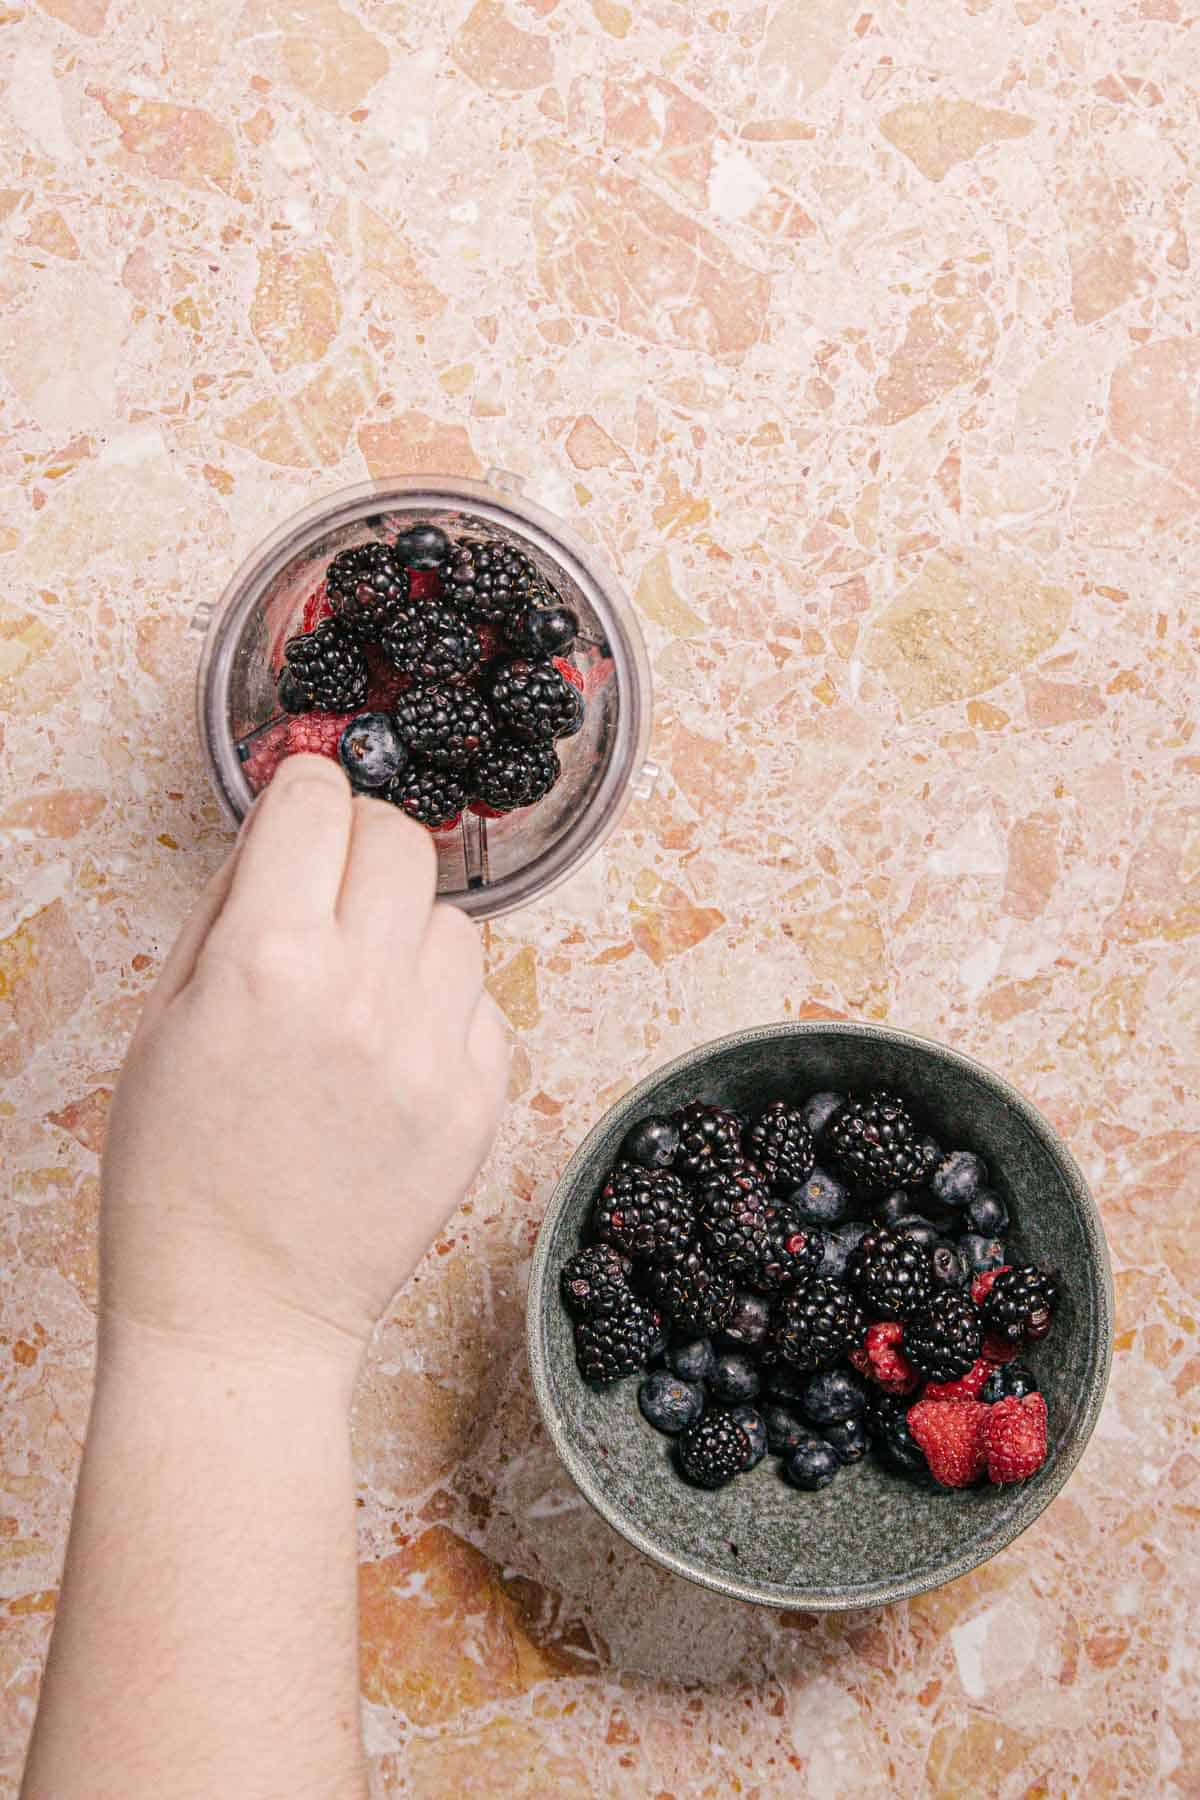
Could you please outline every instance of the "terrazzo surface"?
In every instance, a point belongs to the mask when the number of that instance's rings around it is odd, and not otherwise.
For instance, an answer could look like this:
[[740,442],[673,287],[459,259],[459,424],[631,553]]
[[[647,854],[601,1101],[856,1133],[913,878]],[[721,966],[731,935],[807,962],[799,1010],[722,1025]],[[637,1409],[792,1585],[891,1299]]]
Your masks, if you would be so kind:
[[[488,930],[490,984],[516,1033],[512,1107],[488,1172],[384,1325],[357,1399],[365,1721],[376,1797],[893,1797],[1193,1796],[1200,1792],[1196,1180],[1200,1167],[1196,682],[1200,403],[1200,16],[1183,0],[810,1],[704,9],[617,0],[216,0],[7,0],[0,4],[3,490],[0,512],[0,1155],[0,1785],[14,1794],[49,1632],[92,1371],[97,1161],[114,1074],[146,989],[197,888],[228,848],[191,726],[198,619],[255,540],[299,505],[367,474],[511,470],[609,557],[637,601],[655,673],[658,790],[568,887]],[[1020,1541],[972,1576],[892,1609],[825,1618],[736,1606],[652,1567],[610,1534],[574,1492],[537,1423],[522,1348],[523,1283],[542,1207],[571,1148],[632,1081],[698,1041],[762,1021],[829,1015],[884,1019],[971,1051],[1027,1092],[1066,1136],[1099,1198],[1114,1255],[1118,1312],[1113,1384],[1095,1440],[1064,1493]]]

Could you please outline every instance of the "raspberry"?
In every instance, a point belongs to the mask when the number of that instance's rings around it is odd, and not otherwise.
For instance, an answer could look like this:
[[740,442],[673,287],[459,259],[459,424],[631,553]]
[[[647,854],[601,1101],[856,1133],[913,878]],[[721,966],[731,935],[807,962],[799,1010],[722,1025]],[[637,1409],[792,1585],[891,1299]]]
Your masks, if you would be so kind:
[[901,1349],[904,1327],[900,1321],[884,1321],[870,1326],[863,1345],[849,1353],[849,1360],[858,1371],[868,1377],[887,1392],[901,1395],[911,1393],[919,1384],[920,1376]]
[[293,720],[278,719],[257,732],[239,746],[242,768],[252,792],[256,795],[267,786],[285,755],[288,729]]
[[556,657],[552,659],[554,667],[563,678],[582,693],[586,692],[586,686],[583,674],[568,659],[561,657]]
[[485,802],[477,799],[471,801],[467,810],[479,817],[486,820],[498,820],[507,817],[507,813],[498,810],[490,806]]
[[971,1284],[971,1296],[977,1306],[982,1307],[997,1277],[1003,1271],[999,1269],[989,1270],[975,1277]]
[[983,1427],[993,1409],[973,1400],[943,1402],[922,1400],[908,1410],[907,1419],[909,1430],[925,1456],[931,1473],[941,1486],[961,1489],[971,1485],[986,1471],[988,1459],[983,1439]]
[[342,733],[351,719],[357,716],[356,712],[333,713],[315,711],[293,715],[288,719],[285,755],[306,753],[324,756],[334,760],[338,759],[338,744]]
[[411,684],[411,678],[391,664],[377,645],[369,644],[365,648],[369,672],[369,681],[365,706],[367,710],[388,712],[392,711],[398,698]]
[[437,571],[414,568],[410,568],[408,580],[409,597],[412,601],[438,597],[442,590],[440,579]]
[[308,634],[322,621],[333,616],[332,607],[329,600],[326,583],[323,581],[313,592],[306,602],[301,616],[300,631]]
[[967,1374],[955,1380],[944,1382],[927,1382],[922,1392],[921,1399],[941,1401],[977,1400],[993,1369],[993,1364],[982,1355]]
[[1023,1398],[1006,1398],[986,1408],[982,1436],[988,1476],[993,1483],[1002,1484],[1025,1480],[1042,1467],[1047,1455],[1047,1408],[1043,1394],[1034,1392]]

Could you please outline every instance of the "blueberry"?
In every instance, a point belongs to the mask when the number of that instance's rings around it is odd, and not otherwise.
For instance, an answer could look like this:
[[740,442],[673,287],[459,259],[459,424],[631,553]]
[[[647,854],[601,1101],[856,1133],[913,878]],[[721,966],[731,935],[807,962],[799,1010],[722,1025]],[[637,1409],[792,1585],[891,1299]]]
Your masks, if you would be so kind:
[[1002,1241],[980,1234],[968,1233],[961,1239],[960,1248],[973,1275],[1006,1266],[1007,1253]]
[[841,1463],[846,1464],[858,1462],[866,1455],[869,1445],[868,1435],[862,1419],[858,1416],[835,1422],[822,1427],[821,1436],[833,1448]]
[[802,1222],[826,1227],[839,1225],[845,1217],[849,1204],[849,1193],[847,1188],[822,1169],[814,1168],[806,1181],[790,1194],[788,1204],[789,1210]]
[[899,1415],[874,1439],[876,1452],[880,1459],[892,1472],[927,1483],[931,1480],[926,1458],[909,1431],[906,1415]]
[[740,1290],[736,1297],[733,1311],[721,1330],[720,1337],[731,1345],[744,1348],[757,1346],[766,1338],[770,1324],[771,1308],[769,1301],[763,1296]]
[[981,1392],[981,1398],[985,1403],[992,1404],[1009,1397],[1020,1399],[1038,1391],[1037,1379],[1031,1370],[1017,1362],[993,1369]]
[[902,1219],[913,1215],[914,1196],[910,1189],[899,1189],[888,1194],[876,1205],[876,1220],[890,1229],[895,1227]]
[[922,1249],[932,1250],[940,1240],[941,1236],[937,1226],[929,1219],[917,1214],[909,1214],[894,1221],[894,1229]]
[[1009,1228],[1009,1215],[1003,1200],[992,1190],[984,1188],[980,1190],[963,1210],[963,1231],[999,1239]]
[[811,1429],[804,1421],[797,1410],[777,1401],[768,1401],[761,1409],[769,1447],[772,1453],[786,1455],[802,1441],[812,1436]]
[[704,1411],[705,1401],[703,1390],[699,1385],[684,1381],[665,1370],[657,1370],[646,1376],[638,1387],[638,1405],[647,1422],[656,1429],[667,1434],[678,1433],[697,1420]]
[[706,1337],[672,1344],[666,1350],[666,1362],[669,1369],[683,1381],[699,1383],[707,1380],[712,1374],[715,1364],[714,1348]]
[[672,1164],[679,1145],[679,1132],[675,1125],[665,1118],[651,1117],[638,1122],[628,1134],[622,1146],[622,1157],[648,1169],[666,1169]]
[[397,538],[394,547],[397,558],[400,562],[415,569],[428,570],[436,569],[448,553],[451,546],[445,533],[433,526],[419,525],[408,530]]
[[943,1240],[938,1240],[931,1248],[931,1269],[935,1285],[939,1287],[964,1287],[967,1283],[969,1273],[964,1256],[960,1248]]
[[574,644],[580,625],[575,614],[565,607],[533,608],[524,615],[521,629],[522,647],[534,656],[551,657],[565,654]]
[[742,1351],[733,1350],[723,1352],[716,1357],[714,1369],[708,1379],[708,1390],[713,1399],[732,1404],[753,1400],[761,1390],[761,1376],[755,1362]]
[[408,759],[406,750],[389,714],[382,712],[367,712],[353,719],[341,734],[338,745],[339,760],[349,776],[352,786],[361,790],[373,790],[385,786],[402,770]]
[[945,1155],[934,1169],[929,1181],[930,1188],[935,1198],[943,1205],[958,1209],[967,1205],[987,1183],[987,1170],[985,1164],[970,1151],[960,1150]]
[[844,1420],[861,1411],[866,1403],[866,1389],[856,1376],[845,1370],[833,1369],[819,1372],[810,1376],[805,1384],[802,1399],[802,1407],[805,1414],[815,1425],[822,1426]]
[[784,1467],[788,1480],[801,1489],[813,1491],[823,1488],[833,1481],[841,1465],[836,1451],[820,1437],[813,1436],[802,1439],[787,1456]]
[[741,1428],[749,1441],[749,1454],[744,1466],[744,1472],[755,1467],[765,1456],[768,1446],[767,1430],[762,1416],[753,1406],[743,1404],[730,1408],[729,1415]]
[[826,1234],[823,1259],[816,1272],[823,1277],[836,1281],[844,1280],[850,1256],[871,1227],[865,1222],[856,1222]]
[[811,1096],[800,1108],[802,1118],[815,1141],[820,1137],[833,1114],[844,1103],[845,1095],[829,1091],[821,1091]]
[[768,1366],[764,1371],[766,1391],[772,1396],[794,1410],[799,1408],[808,1378],[807,1373],[782,1362]]

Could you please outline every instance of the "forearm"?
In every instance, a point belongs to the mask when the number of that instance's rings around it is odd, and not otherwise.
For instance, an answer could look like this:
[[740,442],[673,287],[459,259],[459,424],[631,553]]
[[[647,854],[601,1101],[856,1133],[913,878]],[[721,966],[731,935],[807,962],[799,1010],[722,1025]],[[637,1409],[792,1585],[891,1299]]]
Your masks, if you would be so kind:
[[252,1365],[122,1328],[105,1333],[50,1658],[23,1790],[23,1800],[210,1800],[215,1794],[243,1800],[360,1800],[366,1793],[358,1708],[355,1510],[347,1415],[351,1372],[318,1359]]

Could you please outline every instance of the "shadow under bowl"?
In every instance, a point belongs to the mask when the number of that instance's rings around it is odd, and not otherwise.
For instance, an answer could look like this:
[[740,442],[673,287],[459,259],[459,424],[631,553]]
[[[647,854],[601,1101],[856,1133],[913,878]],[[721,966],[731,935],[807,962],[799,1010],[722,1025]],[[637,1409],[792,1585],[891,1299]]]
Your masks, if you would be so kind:
[[[534,1253],[528,1300],[528,1347],[537,1400],[555,1448],[576,1485],[602,1518],[639,1550],[666,1568],[730,1597],[771,1606],[819,1611],[874,1606],[920,1593],[969,1572],[1009,1544],[1053,1501],[1077,1463],[1096,1424],[1107,1385],[1113,1336],[1113,1290],[1107,1248],[1098,1211],[1074,1159],[1040,1113],[1009,1084],[966,1055],[899,1030],[858,1023],[804,1023],[756,1028],[698,1047],[644,1080],[604,1116],[571,1159],[550,1201]],[[577,1374],[570,1321],[559,1298],[559,1271],[585,1240],[590,1206],[629,1128],[641,1118],[702,1098],[748,1112],[777,1097],[798,1101],[817,1090],[864,1090],[878,1085],[899,1091],[946,1148],[970,1148],[982,1157],[1014,1220],[1007,1241],[1013,1258],[1057,1269],[1064,1293],[1050,1338],[1028,1351],[1049,1408],[1050,1448],[1045,1466],[1027,1483],[952,1491],[914,1487],[870,1458],[842,1470],[829,1488],[809,1494],[786,1485],[775,1456],[715,1493],[688,1487],[674,1471],[671,1440],[648,1426],[636,1405],[637,1376],[603,1389],[589,1388]]]

